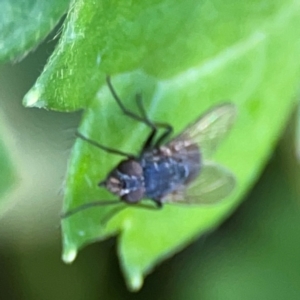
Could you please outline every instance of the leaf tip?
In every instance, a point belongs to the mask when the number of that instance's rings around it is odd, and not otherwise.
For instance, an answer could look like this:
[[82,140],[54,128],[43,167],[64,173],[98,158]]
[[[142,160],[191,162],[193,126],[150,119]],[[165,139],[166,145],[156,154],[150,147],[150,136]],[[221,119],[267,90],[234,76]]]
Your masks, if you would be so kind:
[[135,272],[130,274],[129,275],[127,279],[128,288],[132,291],[136,292],[136,291],[140,290],[143,284],[143,277],[141,273],[139,272]]
[[26,107],[34,107],[41,108],[45,106],[44,102],[40,100],[41,90],[37,87],[33,87],[25,96],[23,100],[23,105]]
[[72,263],[75,259],[77,255],[77,250],[74,248],[72,248],[67,250],[63,252],[62,260],[66,263]]

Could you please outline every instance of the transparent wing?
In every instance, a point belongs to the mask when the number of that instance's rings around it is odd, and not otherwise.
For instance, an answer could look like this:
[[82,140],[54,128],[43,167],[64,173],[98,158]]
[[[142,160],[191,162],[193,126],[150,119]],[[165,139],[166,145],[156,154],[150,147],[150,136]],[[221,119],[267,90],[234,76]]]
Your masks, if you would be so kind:
[[167,196],[163,201],[165,202],[169,202],[187,204],[212,204],[216,203],[220,201],[229,195],[233,190],[235,186],[236,182],[234,175],[226,168],[212,162],[207,162],[203,165],[199,175],[189,186],[183,186],[174,193]]
[[[235,120],[236,114],[236,108],[234,104],[228,103],[224,103],[210,110],[189,126],[181,133],[169,142],[167,146],[173,147],[171,145],[178,144],[183,141],[190,141],[193,143],[197,144],[200,150],[201,154],[204,159],[210,158],[217,148],[219,144],[228,132],[232,126]],[[185,142],[184,145],[189,144]]]

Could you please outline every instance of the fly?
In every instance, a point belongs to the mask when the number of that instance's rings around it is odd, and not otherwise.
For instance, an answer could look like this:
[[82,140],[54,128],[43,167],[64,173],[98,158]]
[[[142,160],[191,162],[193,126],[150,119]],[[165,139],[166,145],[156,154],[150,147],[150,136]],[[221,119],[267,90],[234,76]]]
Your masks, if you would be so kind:
[[108,173],[107,177],[98,184],[103,187],[119,198],[118,200],[104,201],[96,201],[84,204],[65,213],[63,217],[68,217],[82,210],[92,207],[124,202],[130,204],[140,203],[142,199],[150,199],[160,208],[166,203],[201,204],[210,204],[215,203],[223,199],[231,193],[235,185],[235,177],[228,169],[209,160],[233,124],[236,116],[236,107],[230,103],[225,103],[217,106],[207,112],[187,127],[178,135],[171,139],[173,128],[170,124],[150,121],[143,104],[141,95],[137,94],[136,99],[139,115],[126,108],[113,87],[109,75],[106,79],[109,90],[123,113],[130,118],[143,123],[151,129],[150,133],[143,143],[138,155],[131,154],[102,145],[78,132],[77,137],[107,152],[124,157],[122,161]]

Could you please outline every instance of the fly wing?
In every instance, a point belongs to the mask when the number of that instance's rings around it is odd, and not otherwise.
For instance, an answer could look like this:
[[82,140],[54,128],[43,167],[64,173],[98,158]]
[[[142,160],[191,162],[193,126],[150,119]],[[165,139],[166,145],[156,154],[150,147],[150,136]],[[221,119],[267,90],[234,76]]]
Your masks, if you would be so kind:
[[236,115],[236,108],[234,104],[228,103],[224,103],[212,109],[202,116],[200,118],[190,125],[181,133],[169,142],[168,145],[173,145],[179,143],[183,141],[189,141],[198,145],[200,151],[203,158],[206,159],[210,158],[217,148],[218,146],[234,123]]
[[213,204],[219,202],[230,194],[234,188],[236,183],[234,175],[227,169],[219,165],[212,162],[206,162],[201,168],[199,176],[188,186],[183,186],[176,191],[176,192],[169,195],[162,201],[169,202],[187,204]]

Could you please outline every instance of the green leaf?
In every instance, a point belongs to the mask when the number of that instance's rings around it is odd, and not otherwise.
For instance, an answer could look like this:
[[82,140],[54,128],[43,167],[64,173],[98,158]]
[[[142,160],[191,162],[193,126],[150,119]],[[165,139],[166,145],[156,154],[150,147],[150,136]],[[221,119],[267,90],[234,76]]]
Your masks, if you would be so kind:
[[69,4],[69,0],[54,0],[50,1],[24,0],[16,0],[12,1],[8,0],[1,0],[0,19],[0,62],[10,60],[20,59],[22,57],[27,54],[27,52],[38,45],[54,27],[65,12]]
[[[238,107],[239,117],[229,138],[222,144],[215,159],[230,168],[237,177],[238,187],[230,199],[217,205],[208,207],[178,207],[167,204],[162,211],[149,211],[129,206],[120,211],[118,207],[105,207],[86,210],[63,221],[64,260],[70,262],[75,258],[78,249],[89,243],[118,234],[118,251],[129,288],[136,290],[141,287],[144,275],[150,272],[157,263],[169,257],[203,233],[215,227],[235,209],[244,194],[255,181],[272,150],[294,104],[293,97],[299,82],[300,68],[299,54],[300,48],[300,31],[294,29],[300,27],[300,3],[296,1],[267,1],[245,2],[236,0],[226,4],[222,0],[208,1],[187,0],[141,1],[133,3],[106,0],[99,3],[77,1],[67,18],[66,25],[59,45],[36,84],[24,99],[24,105],[64,111],[71,111],[81,108],[85,109],[80,130],[84,134],[104,145],[136,154],[148,131],[144,126],[123,116],[104,83],[105,74],[111,74],[114,86],[128,108],[135,110],[135,94],[141,91],[148,113],[153,120],[171,123],[177,133],[207,109],[229,99]],[[65,200],[64,211],[98,199],[108,200],[114,197],[96,185],[122,158],[108,154],[82,141],[77,141],[72,152],[65,189]]]

